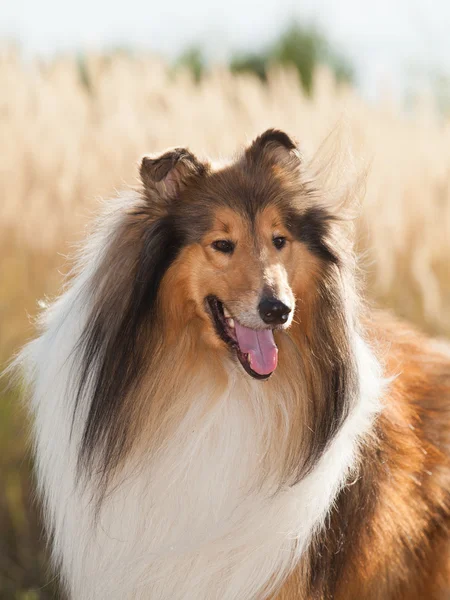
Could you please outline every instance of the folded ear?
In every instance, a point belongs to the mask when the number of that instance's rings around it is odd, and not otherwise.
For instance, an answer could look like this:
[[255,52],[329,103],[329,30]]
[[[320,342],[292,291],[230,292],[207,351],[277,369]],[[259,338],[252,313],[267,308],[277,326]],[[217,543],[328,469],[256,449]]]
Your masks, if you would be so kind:
[[148,199],[153,200],[159,199],[167,202],[175,198],[193,179],[203,176],[206,172],[208,165],[201,162],[187,149],[183,148],[174,148],[159,155],[143,157],[140,168],[140,176]]
[[297,168],[302,163],[302,158],[297,143],[287,134],[281,130],[273,129],[268,129],[254,140],[245,153],[247,160],[252,163],[258,163],[263,161],[267,163],[278,164],[285,167]]

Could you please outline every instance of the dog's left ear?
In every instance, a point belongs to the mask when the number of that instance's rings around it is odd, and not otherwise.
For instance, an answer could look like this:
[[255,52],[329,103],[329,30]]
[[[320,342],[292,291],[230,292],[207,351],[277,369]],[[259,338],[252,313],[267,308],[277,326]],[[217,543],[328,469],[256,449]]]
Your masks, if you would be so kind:
[[155,156],[146,156],[142,158],[140,169],[140,175],[147,198],[152,201],[160,201],[167,203],[176,198],[178,194],[196,178],[203,176],[206,173],[208,165],[201,162],[186,148],[175,148]]
[[267,162],[265,163],[279,164],[286,167],[296,168],[301,165],[302,159],[297,143],[287,134],[281,130],[273,129],[268,129],[254,140],[245,153],[246,159],[252,163]]

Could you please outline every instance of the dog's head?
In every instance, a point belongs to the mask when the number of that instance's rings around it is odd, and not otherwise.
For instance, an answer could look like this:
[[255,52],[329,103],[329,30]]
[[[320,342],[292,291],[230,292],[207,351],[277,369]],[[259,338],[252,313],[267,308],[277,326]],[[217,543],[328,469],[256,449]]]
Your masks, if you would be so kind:
[[196,319],[202,339],[217,350],[230,351],[240,362],[248,374],[257,379],[267,379],[277,366],[276,330],[288,329],[294,320],[301,320],[317,283],[317,278],[328,266],[337,264],[338,259],[330,244],[329,233],[332,216],[314,199],[314,190],[304,176],[301,156],[295,142],[282,131],[268,130],[254,141],[234,163],[214,169],[207,163],[202,163],[186,149],[175,149],[155,157],[142,159],[141,176],[149,208],[165,230],[163,244],[172,255],[160,292],[162,310],[166,312],[168,326],[178,330],[189,320]]
[[[80,456],[91,460],[96,448],[103,447],[105,471],[120,459],[133,437],[129,430],[129,422],[139,424],[140,416],[130,420],[130,411],[148,410],[148,398],[160,397],[163,412],[170,397],[168,389],[189,378],[199,364],[211,369],[211,356],[217,369],[210,381],[226,381],[230,360],[243,366],[238,369],[244,378],[267,379],[275,370],[279,361],[283,367],[272,380],[273,386],[298,385],[294,395],[300,407],[304,394],[308,399],[305,433],[304,471],[318,457],[346,414],[350,389],[355,380],[349,332],[352,318],[352,290],[347,238],[339,233],[342,226],[306,173],[299,150],[291,138],[281,131],[268,130],[254,141],[234,162],[216,168],[197,159],[189,150],[179,148],[142,160],[140,171],[143,193],[117,212],[113,226],[106,221],[106,241],[98,243],[98,266],[88,284],[90,313],[77,347],[81,353],[77,404],[87,395],[90,405]],[[135,401],[141,391],[141,403]]]

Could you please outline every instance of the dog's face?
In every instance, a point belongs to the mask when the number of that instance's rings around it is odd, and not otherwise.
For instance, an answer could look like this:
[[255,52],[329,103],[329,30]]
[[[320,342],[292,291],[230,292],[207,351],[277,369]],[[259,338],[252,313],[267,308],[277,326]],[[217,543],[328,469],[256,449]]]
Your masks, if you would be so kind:
[[313,278],[315,270],[314,259],[302,245],[296,241],[286,226],[278,209],[269,205],[251,219],[244,213],[223,206],[213,212],[211,226],[199,243],[187,250],[183,261],[189,275],[187,288],[196,306],[196,315],[203,315],[203,336],[206,342],[218,349],[225,348],[235,355],[248,374],[258,379],[267,379],[277,366],[278,352],[273,330],[288,329],[295,315],[296,299],[307,280]]
[[302,320],[314,297],[318,279],[325,265],[337,260],[326,243],[330,216],[311,201],[311,194],[301,177],[301,159],[295,144],[285,134],[271,130],[259,137],[236,163],[215,170],[200,162],[187,151],[178,149],[153,159],[144,159],[140,172],[147,192],[170,225],[171,232],[166,243],[174,244],[171,238],[177,238],[180,249],[163,283],[164,306],[172,306],[172,313],[187,319],[197,317],[202,339],[217,350],[229,351],[238,359],[248,374],[257,379],[267,379],[277,367],[278,353],[274,331],[288,329],[294,320]]

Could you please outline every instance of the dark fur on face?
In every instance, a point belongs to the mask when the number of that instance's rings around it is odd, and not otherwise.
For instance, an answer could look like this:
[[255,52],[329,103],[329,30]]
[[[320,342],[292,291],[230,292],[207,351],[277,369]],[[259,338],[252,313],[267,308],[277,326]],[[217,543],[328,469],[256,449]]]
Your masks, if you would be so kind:
[[[130,417],[130,399],[139,387],[143,377],[152,372],[155,358],[165,340],[159,317],[164,310],[159,297],[161,284],[183,249],[199,243],[212,224],[215,212],[224,207],[236,212],[252,227],[258,214],[271,205],[277,208],[285,226],[294,239],[302,243],[320,264],[320,273],[307,323],[293,327],[292,338],[301,357],[309,391],[308,438],[302,445],[302,456],[295,455],[289,458],[290,481],[294,484],[312,468],[348,414],[350,399],[356,391],[355,367],[347,333],[349,324],[341,284],[344,253],[334,242],[333,232],[339,225],[334,215],[318,202],[303,171],[302,159],[296,144],[282,131],[268,130],[254,141],[235,163],[215,171],[207,162],[200,162],[189,150],[178,148],[155,158],[143,158],[140,171],[143,188],[139,205],[123,216],[98,267],[95,278],[97,285],[90,298],[91,312],[77,349],[81,357],[82,370],[79,378],[75,417],[82,398],[87,397],[89,408],[79,454],[80,466],[89,473],[94,468],[106,478],[130,450],[136,433]],[[144,410],[152,411],[150,397]]]

